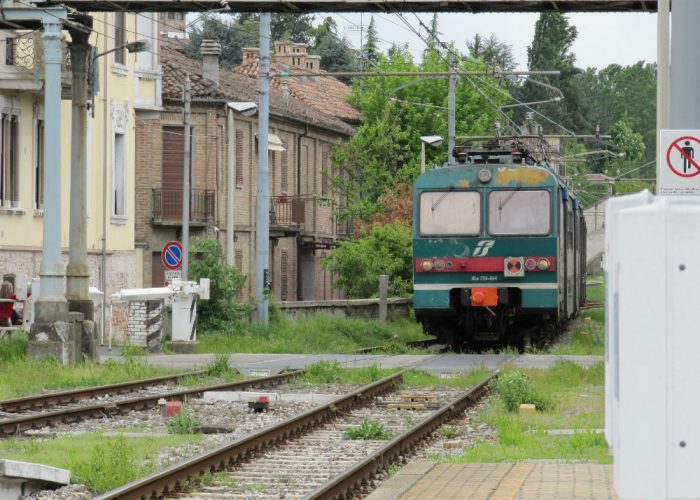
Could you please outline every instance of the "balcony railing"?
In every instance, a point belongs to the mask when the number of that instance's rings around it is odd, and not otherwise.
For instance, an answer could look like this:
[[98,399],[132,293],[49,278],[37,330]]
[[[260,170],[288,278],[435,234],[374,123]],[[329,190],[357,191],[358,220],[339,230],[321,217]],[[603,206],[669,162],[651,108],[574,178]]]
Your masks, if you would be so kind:
[[306,211],[307,203],[313,200],[313,196],[275,196],[270,199],[271,204],[270,213],[270,227],[295,228],[302,229],[306,222]]
[[12,66],[16,66],[31,70],[34,65],[34,46],[33,39],[25,36],[5,38],[5,65]]
[[[183,208],[183,194],[182,190],[157,188],[152,190],[153,202],[153,222],[160,223],[173,224],[182,222]],[[190,223],[200,224],[213,223],[215,214],[215,190],[191,190],[190,196]]]

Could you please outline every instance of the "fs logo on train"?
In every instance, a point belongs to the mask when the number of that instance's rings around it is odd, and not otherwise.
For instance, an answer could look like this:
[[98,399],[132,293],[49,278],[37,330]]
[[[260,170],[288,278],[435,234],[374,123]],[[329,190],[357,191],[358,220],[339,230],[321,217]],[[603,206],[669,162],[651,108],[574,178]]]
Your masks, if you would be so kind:
[[659,184],[657,192],[662,195],[700,195],[700,130],[660,130],[660,143],[658,164],[659,168]]

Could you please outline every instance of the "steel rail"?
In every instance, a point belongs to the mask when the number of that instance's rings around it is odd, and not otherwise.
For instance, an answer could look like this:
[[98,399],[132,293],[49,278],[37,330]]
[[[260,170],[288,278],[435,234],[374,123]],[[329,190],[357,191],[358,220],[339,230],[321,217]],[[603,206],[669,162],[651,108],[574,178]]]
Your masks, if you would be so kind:
[[307,499],[321,499],[352,498],[355,491],[358,491],[374,477],[394,464],[399,462],[401,456],[405,456],[414,452],[419,442],[427,438],[435,432],[440,425],[454,418],[457,414],[476,402],[486,393],[489,382],[499,374],[497,370],[481,381],[464,394],[441,407],[424,420],[393,439],[379,449],[369,455],[359,463],[322,485],[305,497]]
[[143,388],[181,380],[187,377],[206,375],[207,371],[203,370],[146,379],[106,385],[89,387],[51,393],[0,400],[0,410],[9,413],[25,410],[29,410],[62,404],[71,403],[97,396],[109,394],[121,394],[134,391]]
[[124,413],[133,410],[141,410],[156,406],[159,399],[184,401],[188,398],[200,397],[205,391],[230,390],[236,390],[271,386],[276,385],[301,374],[303,370],[274,375],[269,377],[246,380],[193,389],[174,391],[120,401],[92,405],[6,419],[0,419],[0,437],[15,435],[30,429],[60,423],[69,423],[91,418],[107,417],[111,415]]
[[384,394],[397,387],[402,379],[402,371],[362,387],[346,396],[342,396],[325,405],[310,410],[272,426],[266,428],[226,445],[222,446],[191,459],[127,484],[97,497],[98,500],[124,499],[143,499],[158,498],[175,493],[196,482],[204,474],[225,470],[263,450],[274,446],[291,437],[300,435],[333,418],[340,412],[344,412],[370,401],[376,396]]

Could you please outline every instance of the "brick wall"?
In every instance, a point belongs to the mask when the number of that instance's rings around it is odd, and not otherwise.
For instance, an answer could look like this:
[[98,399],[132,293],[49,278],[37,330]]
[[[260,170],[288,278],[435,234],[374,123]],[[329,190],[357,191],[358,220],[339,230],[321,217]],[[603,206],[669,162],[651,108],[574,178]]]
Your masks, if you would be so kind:
[[161,346],[162,334],[162,320],[163,300],[154,300],[152,301],[137,301],[128,303],[128,310],[127,331],[128,339],[131,344],[143,347],[147,347],[150,351],[159,351]]

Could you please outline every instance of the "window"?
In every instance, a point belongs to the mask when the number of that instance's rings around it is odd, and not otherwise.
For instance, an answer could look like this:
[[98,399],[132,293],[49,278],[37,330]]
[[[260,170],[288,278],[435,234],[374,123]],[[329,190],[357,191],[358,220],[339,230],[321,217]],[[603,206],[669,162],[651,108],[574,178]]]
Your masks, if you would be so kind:
[[495,235],[545,235],[550,233],[550,195],[548,191],[542,190],[501,190],[491,192],[489,196],[489,233]]
[[127,171],[126,138],[124,134],[116,133],[114,137],[113,194],[113,210],[112,215],[116,217],[127,217],[126,206],[126,188],[127,184],[126,179]]
[[18,116],[6,113],[1,113],[1,119],[0,170],[0,206],[7,208],[15,208],[19,206],[19,168],[18,161],[19,137]]
[[475,235],[480,232],[481,222],[480,193],[473,191],[428,191],[420,194],[420,222],[419,226],[420,234],[424,236],[451,235]]
[[[143,39],[151,41],[155,36],[154,22],[153,18],[154,14],[148,13],[144,13],[136,16],[136,30],[135,39]],[[136,53],[136,66],[138,70],[145,71],[152,71],[155,66],[155,55],[150,49]]]
[[281,152],[281,194],[288,195],[289,185],[288,152],[286,150]]
[[43,186],[44,186],[44,119],[37,119],[35,124],[34,143],[34,198],[33,203],[34,209],[43,210],[44,206]]
[[[126,41],[125,21],[126,15],[124,12],[114,12],[114,48],[125,45]],[[125,49],[121,48],[114,52],[114,62],[118,64],[125,65]]]

